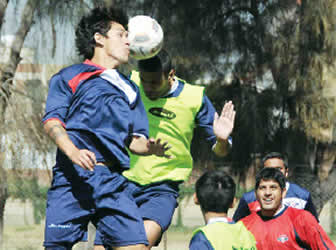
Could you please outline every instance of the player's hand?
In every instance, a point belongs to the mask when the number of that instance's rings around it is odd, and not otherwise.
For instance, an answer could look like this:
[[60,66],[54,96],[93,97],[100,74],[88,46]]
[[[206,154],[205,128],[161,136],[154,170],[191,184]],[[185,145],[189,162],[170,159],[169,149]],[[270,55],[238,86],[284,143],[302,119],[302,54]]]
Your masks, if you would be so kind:
[[217,140],[227,140],[230,135],[232,132],[234,126],[234,122],[236,113],[234,109],[234,106],[231,100],[224,105],[220,115],[219,116],[216,112],[213,124],[213,131],[217,138]]
[[166,151],[170,149],[172,147],[168,145],[168,142],[165,142],[161,143],[161,139],[158,139],[150,138],[147,143],[148,150],[150,154],[153,154],[160,157],[171,158],[171,156],[167,154],[166,155]]
[[84,149],[76,149],[70,156],[70,158],[73,163],[78,165],[84,169],[92,171],[94,170],[94,166],[96,165],[96,158],[94,153],[88,150]]

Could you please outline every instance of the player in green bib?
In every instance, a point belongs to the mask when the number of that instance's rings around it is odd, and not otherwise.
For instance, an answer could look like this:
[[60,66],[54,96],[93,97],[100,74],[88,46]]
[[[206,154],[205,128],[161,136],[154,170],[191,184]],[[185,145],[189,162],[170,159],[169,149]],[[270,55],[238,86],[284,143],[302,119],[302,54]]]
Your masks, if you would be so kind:
[[197,205],[200,205],[201,209],[206,225],[195,230],[189,246],[189,250],[226,250],[230,249],[249,250],[256,250],[256,242],[252,233],[248,231],[242,222],[234,223],[231,219],[227,217],[228,209],[233,207],[235,192],[235,184],[232,178],[223,172],[218,170],[216,171],[206,172],[196,181],[196,192],[194,195],[194,200]]
[[[137,203],[143,218],[149,244],[149,249],[160,242],[162,234],[169,226],[177,203],[179,184],[187,180],[192,170],[193,162],[190,151],[191,142],[195,128],[199,126],[204,136],[204,140],[218,156],[225,156],[230,148],[231,140],[230,135],[233,129],[235,116],[234,106],[231,101],[227,102],[218,116],[208,97],[204,94],[204,87],[191,85],[176,76],[170,57],[166,51],[162,50],[158,55],[149,59],[138,61],[138,71],[131,72],[131,79],[140,87],[140,93],[149,121],[149,136],[161,139],[168,142],[171,148],[168,152],[170,158],[162,159],[158,157],[144,156],[139,157],[131,153],[131,169],[122,173],[130,182],[129,189]],[[100,244],[99,235],[96,235],[95,245]],[[138,117],[132,117],[135,121]]]

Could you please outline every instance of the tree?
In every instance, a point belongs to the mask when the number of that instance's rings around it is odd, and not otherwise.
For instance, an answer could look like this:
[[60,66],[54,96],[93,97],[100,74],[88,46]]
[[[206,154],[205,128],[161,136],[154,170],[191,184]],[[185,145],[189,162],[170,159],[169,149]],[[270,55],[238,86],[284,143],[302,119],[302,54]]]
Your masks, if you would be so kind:
[[[210,84],[207,88],[208,94],[218,108],[223,105],[224,100],[234,99],[238,111],[234,139],[234,146],[230,158],[235,169],[243,177],[254,156],[272,150],[287,152],[292,166],[296,166],[292,177],[312,191],[319,212],[333,192],[331,182],[335,181],[335,173],[332,169],[336,155],[333,132],[335,116],[334,96],[328,96],[333,90],[332,84],[335,78],[335,0],[306,1],[284,0],[224,0],[203,1],[199,0],[171,1],[144,1],[133,3],[138,5],[135,9],[139,12],[152,15],[159,20],[165,30],[165,46],[175,58],[178,75],[191,81],[208,79]],[[199,144],[200,151],[203,151],[202,144]]]
[[[5,123],[5,115],[9,100],[11,96],[12,92],[10,90],[13,84],[13,79],[15,71],[20,60],[20,52],[26,36],[32,24],[33,20],[34,12],[38,2],[37,0],[28,0],[25,5],[24,9],[22,13],[20,25],[15,35],[15,39],[12,45],[9,49],[9,56],[7,62],[6,62],[0,66],[0,122],[3,126]],[[6,147],[2,146],[0,152],[0,171],[1,175],[0,194],[0,205],[1,203],[0,212],[0,246],[2,245],[3,237],[3,231],[4,223],[3,225],[5,203],[8,197],[7,188],[7,183],[6,172],[3,168],[5,156],[5,148]],[[1,6],[0,18],[1,29],[2,25],[4,16],[4,12],[7,6],[8,1],[1,1],[0,4]],[[4,131],[3,127],[1,131]]]
[[[91,7],[84,1],[73,1],[69,0],[57,1],[25,0],[0,0],[0,30],[1,32],[6,21],[6,11],[10,8],[20,7],[16,14],[17,25],[12,25],[17,27],[13,34],[13,41],[9,44],[4,45],[0,44],[3,50],[2,56],[3,56],[0,66],[0,137],[1,141],[0,154],[0,247],[3,241],[4,215],[5,204],[8,197],[8,186],[7,169],[4,168],[6,156],[11,152],[13,154],[22,154],[18,150],[21,144],[28,145],[33,145],[30,150],[44,153],[50,149],[50,141],[45,137],[40,123],[42,112],[42,104],[46,95],[42,92],[33,97],[32,89],[27,89],[28,82],[25,90],[19,89],[15,86],[14,77],[19,64],[22,59],[20,56],[23,46],[27,39],[29,33],[36,24],[51,26],[51,34],[44,37],[44,39],[51,37],[49,41],[53,43],[51,56],[55,56],[55,50],[58,39],[55,27],[64,19],[69,19],[75,23],[81,15]],[[16,105],[18,100],[29,99],[33,102],[39,102],[39,108],[34,110],[40,111],[27,116],[24,105]],[[14,93],[22,95],[17,100]],[[36,98],[36,96],[43,96],[43,101]],[[38,35],[33,41],[38,44]],[[96,1],[93,3],[98,4],[105,1]],[[39,85],[35,89],[43,90]],[[5,139],[12,136],[9,140]],[[23,114],[20,117],[19,113]],[[9,127],[10,122],[12,127]]]
[[310,165],[314,174],[318,177],[312,188],[320,191],[319,199],[315,198],[318,202],[318,208],[321,209],[324,203],[330,199],[336,190],[333,184],[335,180],[336,174],[332,169],[336,154],[334,127],[336,115],[336,104],[335,95],[329,93],[334,91],[332,85],[335,79],[335,62],[336,48],[335,43],[336,33],[334,28],[336,23],[335,14],[336,0],[316,1],[313,2],[305,0],[301,1],[299,32],[299,66],[296,91],[297,103],[295,113],[297,116],[296,124],[301,124],[301,130],[307,135],[309,143],[314,145],[310,155],[314,152],[316,156],[307,160],[314,160]]

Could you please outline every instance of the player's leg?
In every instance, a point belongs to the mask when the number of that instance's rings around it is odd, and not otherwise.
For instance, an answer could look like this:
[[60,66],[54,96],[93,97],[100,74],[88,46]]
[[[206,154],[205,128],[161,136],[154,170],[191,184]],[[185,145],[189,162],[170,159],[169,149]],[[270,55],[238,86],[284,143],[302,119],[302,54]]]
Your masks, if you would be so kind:
[[94,250],[113,250],[111,249],[120,250],[145,250],[148,248],[144,245],[140,246],[141,247],[140,249],[138,245],[131,246],[121,247],[110,248],[110,247],[105,248],[103,245],[95,245],[94,248]]
[[138,189],[133,192],[133,194],[140,209],[141,214],[143,219],[147,237],[149,244],[148,249],[150,249],[154,246],[158,246],[161,240],[162,235],[168,228],[171,222],[176,206],[177,208],[178,189],[178,185],[181,183],[165,182],[164,183],[160,183],[142,187],[138,185]]
[[144,224],[148,241],[149,243],[149,249],[157,244],[158,244],[158,242],[161,238],[163,232],[161,227],[157,222],[150,220],[144,220]]
[[148,243],[144,226],[143,221],[131,192],[128,189],[128,181],[118,172],[114,172],[112,168],[97,165],[95,168],[96,173],[89,181],[94,190],[94,194],[96,211],[92,221],[96,228],[96,236],[99,235],[100,242],[97,242],[97,236],[95,240],[96,249],[105,249],[101,246],[110,247],[106,249],[144,249]]
[[94,250],[113,250],[111,249],[120,250],[144,250],[149,249],[144,245],[140,245],[142,246],[137,245],[133,245],[132,247],[132,245],[124,247],[113,247],[115,248],[108,247],[106,248],[102,245],[95,245],[94,248]]
[[[145,227],[148,243],[149,241],[149,246],[144,249],[149,249],[156,244],[161,237],[162,233],[162,231],[161,226],[154,221],[147,220],[143,222]],[[101,237],[98,231],[96,234],[94,249],[95,250],[108,250],[112,248],[105,248],[102,244],[102,243]],[[115,248],[118,249],[120,248]]]
[[[72,249],[72,246],[82,238],[84,233],[84,229],[89,221],[90,211],[94,200],[90,199],[90,187],[85,184],[77,173],[73,165],[68,164],[64,166],[60,166],[56,165],[53,169],[53,181],[51,187],[48,192],[45,229],[44,247],[49,250],[63,250]],[[66,168],[67,172],[64,171]]]
[[105,250],[105,247],[102,245],[94,245],[94,250]]

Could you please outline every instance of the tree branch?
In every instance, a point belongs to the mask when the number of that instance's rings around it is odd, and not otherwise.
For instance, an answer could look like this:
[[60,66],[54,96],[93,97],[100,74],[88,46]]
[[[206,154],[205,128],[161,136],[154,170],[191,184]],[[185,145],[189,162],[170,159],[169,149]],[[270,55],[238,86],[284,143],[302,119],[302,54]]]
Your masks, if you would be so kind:
[[[34,13],[38,3],[39,3],[39,0],[28,0],[22,12],[20,24],[18,29],[15,34],[15,38],[9,49],[9,57],[7,62],[0,67],[0,87],[5,94],[6,92],[6,98],[9,98],[11,94],[10,91],[10,87],[12,84],[12,80],[16,70],[17,66],[21,60],[20,55],[21,50],[25,39],[32,25],[33,21]],[[7,106],[7,99],[0,97],[0,104],[2,109],[0,112],[4,113]],[[3,83],[8,83],[7,85]]]
[[2,27],[2,26],[5,13],[5,11],[7,7],[9,0],[0,0],[0,31]]

